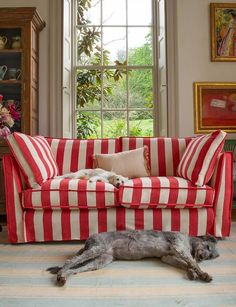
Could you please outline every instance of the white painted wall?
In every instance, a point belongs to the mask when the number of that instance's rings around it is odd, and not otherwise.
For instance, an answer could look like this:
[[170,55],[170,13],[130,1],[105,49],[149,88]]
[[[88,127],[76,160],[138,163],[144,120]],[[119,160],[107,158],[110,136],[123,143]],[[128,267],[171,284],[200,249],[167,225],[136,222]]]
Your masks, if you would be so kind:
[[[235,3],[235,0],[174,0],[176,7],[176,26],[174,38],[176,41],[176,49],[174,58],[175,66],[174,72],[176,85],[176,105],[175,110],[177,119],[175,136],[189,136],[194,134],[194,116],[193,81],[236,81],[236,62],[211,62],[210,57],[210,11],[209,6],[210,2],[231,3]],[[39,130],[40,134],[49,135],[50,128],[49,107],[50,102],[49,99],[49,47],[50,39],[49,35],[50,21],[50,13],[49,0],[1,0],[0,7],[29,6],[33,6],[37,7],[39,13],[46,23],[46,26],[40,34],[40,46],[39,55],[40,59],[39,74],[39,119],[40,117]],[[236,134],[230,134],[229,138],[236,138]],[[170,112],[174,109],[170,108]]]
[[49,0],[0,0],[0,7],[36,7],[40,16],[46,23],[46,27],[40,32],[39,41],[39,102],[39,133],[45,135],[49,135],[49,23],[50,19],[49,6]]
[[[210,37],[211,39],[210,28],[210,10],[209,5],[211,2],[228,3],[236,3],[232,0],[216,0],[212,1],[208,0],[176,0],[177,4],[177,27],[176,31],[177,35],[177,51],[176,58],[177,70],[176,79],[178,91],[177,97],[178,109],[176,116],[178,116],[178,129],[177,134],[180,136],[189,136],[194,134],[194,109],[193,82],[198,81],[208,81],[212,82],[217,81],[229,81],[236,82],[236,62],[211,62],[210,58],[211,54]],[[236,138],[236,134],[229,134],[229,138]]]

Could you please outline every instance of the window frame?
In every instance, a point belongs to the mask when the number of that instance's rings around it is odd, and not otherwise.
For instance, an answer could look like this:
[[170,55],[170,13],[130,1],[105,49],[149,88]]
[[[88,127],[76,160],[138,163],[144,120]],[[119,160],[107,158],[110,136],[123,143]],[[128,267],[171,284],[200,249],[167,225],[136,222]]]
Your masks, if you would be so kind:
[[[158,61],[158,24],[157,20],[158,16],[158,5],[157,0],[151,0],[152,16],[152,23],[150,26],[152,30],[152,46],[153,50],[152,55],[152,65],[131,65],[119,66],[120,68],[137,70],[138,69],[142,70],[147,69],[152,72],[152,83],[153,91],[152,89],[153,107],[151,108],[133,108],[129,106],[128,74],[126,75],[127,91],[127,101],[125,109],[123,108],[107,108],[103,109],[101,103],[100,109],[95,109],[103,115],[103,112],[116,111],[124,111],[126,114],[127,132],[129,132],[129,112],[134,111],[151,111],[153,115],[153,136],[159,135],[160,128],[158,121]],[[118,67],[115,65],[78,65],[77,60],[77,32],[79,28],[85,25],[78,26],[76,22],[77,18],[77,12],[76,8],[77,0],[72,0],[73,8],[72,41],[72,80],[73,85],[72,92],[72,101],[73,107],[72,111],[73,117],[72,121],[73,125],[73,136],[76,137],[77,133],[76,120],[77,116],[77,112],[82,111],[96,111],[90,108],[77,108],[76,103],[76,74],[78,69],[115,69]],[[127,36],[129,28],[139,27],[142,28],[147,28],[147,25],[127,25],[127,21],[125,25],[102,25],[102,17],[100,25],[90,25],[96,27],[110,28],[115,27],[126,27],[126,56],[127,58],[128,50],[127,46],[128,42]],[[101,114],[101,131],[103,131],[103,117]],[[126,19],[129,12],[126,10]],[[102,37],[101,39],[101,46],[102,44]],[[101,91],[102,95],[103,97],[103,91]],[[128,2],[126,1],[126,7]]]

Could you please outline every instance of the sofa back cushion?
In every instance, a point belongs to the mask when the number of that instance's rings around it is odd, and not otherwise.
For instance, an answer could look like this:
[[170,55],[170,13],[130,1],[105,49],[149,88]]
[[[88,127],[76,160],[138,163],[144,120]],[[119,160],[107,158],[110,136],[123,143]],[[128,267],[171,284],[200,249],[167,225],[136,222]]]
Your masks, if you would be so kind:
[[16,160],[21,170],[27,185],[31,188],[37,187],[49,179],[54,177],[58,175],[58,168],[49,144],[43,136],[37,136],[33,137],[22,133],[15,132],[7,137],[7,141],[12,153]]
[[59,175],[64,174],[70,172],[75,172],[81,169],[89,168],[93,168],[93,155],[96,154],[108,153],[110,154],[115,153],[120,151],[120,145],[119,139],[100,139],[92,140],[94,139],[82,140],[78,139],[46,138],[51,148],[59,169]]
[[223,148],[226,135],[224,131],[219,130],[210,134],[197,137],[191,140],[187,147],[185,152],[179,164],[177,171],[177,175],[183,178],[190,180],[194,184],[198,186],[202,186],[208,182],[212,176],[217,158]]
[[151,176],[171,176],[176,175],[177,168],[180,160],[188,144],[191,140],[191,138],[170,138],[140,137],[121,137],[121,150],[125,151],[142,147],[145,145],[149,147],[149,154],[150,162]]

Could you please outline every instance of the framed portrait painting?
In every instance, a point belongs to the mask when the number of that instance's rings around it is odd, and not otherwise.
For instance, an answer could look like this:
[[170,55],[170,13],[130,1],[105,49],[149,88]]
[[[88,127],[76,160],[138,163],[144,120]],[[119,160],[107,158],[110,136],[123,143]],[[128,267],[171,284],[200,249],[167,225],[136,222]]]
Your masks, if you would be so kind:
[[221,129],[228,132],[235,133],[236,131],[236,83],[206,82],[194,82],[194,113],[195,133],[202,133],[209,132],[214,130]]
[[212,61],[236,61],[236,3],[210,3],[211,19],[211,57]]

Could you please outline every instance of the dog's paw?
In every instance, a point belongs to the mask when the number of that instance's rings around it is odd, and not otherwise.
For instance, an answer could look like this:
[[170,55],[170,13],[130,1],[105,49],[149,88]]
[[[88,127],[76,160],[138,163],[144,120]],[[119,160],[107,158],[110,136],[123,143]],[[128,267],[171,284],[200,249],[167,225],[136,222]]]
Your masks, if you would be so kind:
[[211,282],[213,278],[212,277],[212,276],[205,272],[204,272],[199,276],[201,280],[207,282]]
[[99,179],[90,179],[89,181],[90,183],[103,182],[103,180],[98,178]]
[[187,275],[190,280],[194,280],[198,279],[198,275],[197,275],[196,271],[190,268],[187,270]]
[[47,268],[47,271],[51,273],[52,274],[57,274],[61,268],[62,267],[56,266],[55,267],[51,267]]
[[58,275],[57,278],[57,285],[60,286],[64,286],[66,282],[66,277],[62,275]]

